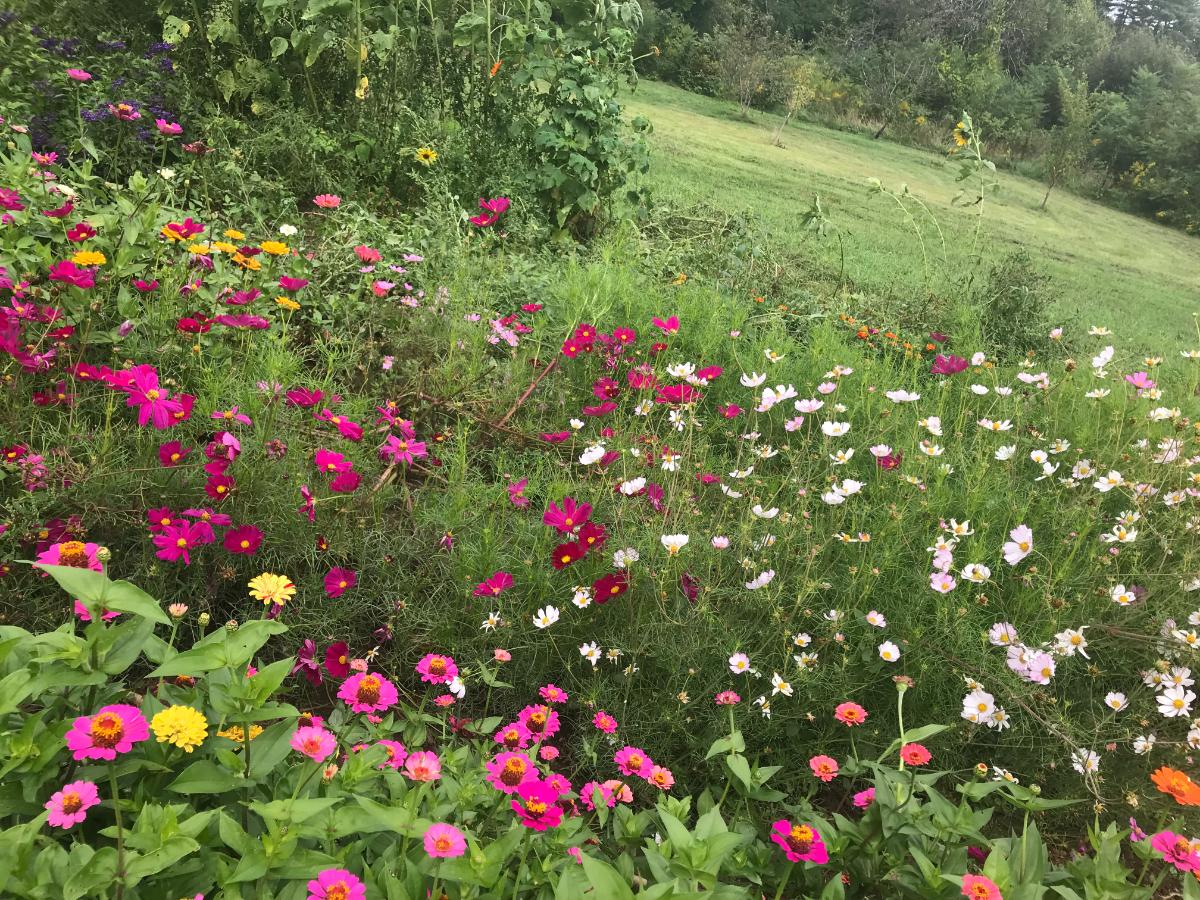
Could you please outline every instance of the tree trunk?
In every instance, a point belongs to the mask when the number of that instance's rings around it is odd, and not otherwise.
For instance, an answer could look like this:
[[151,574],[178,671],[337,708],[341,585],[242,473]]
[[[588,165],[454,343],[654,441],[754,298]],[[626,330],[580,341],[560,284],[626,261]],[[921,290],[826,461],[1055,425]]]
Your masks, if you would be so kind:
[[781,136],[789,121],[793,111],[789,109],[778,127],[772,140],[772,144],[776,146],[782,147]]
[[873,135],[873,139],[876,140],[880,138],[884,132],[888,124],[886,118],[883,123]]
[[1054,186],[1052,182],[1048,187],[1039,208],[1043,212],[1045,209],[1049,198]]

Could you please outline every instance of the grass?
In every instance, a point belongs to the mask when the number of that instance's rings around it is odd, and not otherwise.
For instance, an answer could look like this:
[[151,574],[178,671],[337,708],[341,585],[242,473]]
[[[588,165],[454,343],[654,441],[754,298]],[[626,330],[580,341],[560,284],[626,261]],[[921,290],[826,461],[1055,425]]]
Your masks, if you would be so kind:
[[[772,245],[836,271],[839,265],[837,239],[821,239],[799,227],[799,219],[815,195],[844,237],[847,275],[857,290],[886,295],[921,294],[923,279],[919,247],[912,228],[890,199],[867,191],[869,177],[896,191],[904,184],[933,211],[946,237],[946,271],[955,272],[970,264],[976,211],[951,205],[959,189],[956,163],[948,158],[860,135],[799,122],[785,130],[782,149],[770,143],[778,119],[757,112],[750,122],[739,120],[734,105],[657,83],[643,81],[628,99],[629,115],[645,115],[654,124],[651,188],[659,200],[706,203],[752,216]],[[1055,294],[1052,311],[1059,318],[1074,317],[1083,325],[1104,324],[1141,345],[1194,344],[1200,262],[1195,239],[1060,190],[1053,193],[1045,211],[1039,209],[1046,186],[1009,172],[999,173],[999,192],[988,195],[980,244],[985,264],[1023,246],[1051,278]]]

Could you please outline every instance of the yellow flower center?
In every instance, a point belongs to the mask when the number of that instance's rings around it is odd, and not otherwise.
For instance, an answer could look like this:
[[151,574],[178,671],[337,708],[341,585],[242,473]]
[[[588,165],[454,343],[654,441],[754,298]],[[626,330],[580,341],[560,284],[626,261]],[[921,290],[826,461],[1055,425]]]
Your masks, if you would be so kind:
[[361,680],[357,689],[357,697],[360,703],[373,704],[378,702],[380,698],[381,683],[378,677],[372,675],[368,675]]
[[80,810],[82,806],[82,799],[77,792],[64,792],[62,797],[61,806],[62,812],[68,814],[72,814]]
[[89,730],[94,744],[98,747],[110,749],[116,746],[124,735],[124,722],[117,714],[105,712],[98,715],[92,719]]
[[78,541],[69,541],[60,545],[58,565],[81,568],[87,568],[89,562],[85,544]]
[[789,846],[794,852],[802,854],[808,852],[811,848],[814,836],[812,829],[804,825],[797,825],[792,827],[786,839]]

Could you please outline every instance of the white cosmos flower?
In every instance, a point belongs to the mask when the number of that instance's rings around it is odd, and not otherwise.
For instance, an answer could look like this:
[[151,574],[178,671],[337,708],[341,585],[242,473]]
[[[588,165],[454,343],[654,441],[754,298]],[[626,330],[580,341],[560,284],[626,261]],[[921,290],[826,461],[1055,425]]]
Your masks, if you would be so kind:
[[824,406],[824,402],[817,398],[810,398],[808,399],[799,400],[794,403],[794,407],[799,413],[810,414],[815,412]]
[[853,448],[849,448],[844,450],[839,450],[829,456],[830,460],[833,465],[844,465],[850,461],[855,452]]
[[831,421],[822,422],[821,430],[826,436],[833,437],[838,437],[843,436],[849,433],[851,429],[851,423]]
[[1125,694],[1121,692],[1109,692],[1105,697],[1105,705],[1117,712],[1125,710],[1128,706],[1128,700]]
[[921,398],[920,394],[915,393],[904,390],[893,390],[885,392],[885,395],[888,399],[897,404],[915,402]]
[[1115,470],[1111,470],[1105,475],[1100,477],[1093,483],[1096,490],[1102,493],[1106,493],[1117,487],[1124,486],[1125,482],[1121,473]]
[[1003,386],[996,386],[993,390],[997,395],[1002,396],[1009,396],[1013,393],[1013,389],[1011,387]]
[[569,419],[569,425],[572,430],[578,431],[583,428],[585,423],[581,420],[576,418]]
[[772,689],[772,695],[779,694],[789,697],[793,696],[793,688],[790,683],[786,681],[776,672],[774,672],[771,679]]
[[745,587],[749,590],[757,590],[769,584],[775,577],[775,570],[766,570],[758,575],[750,581],[745,583]]
[[1148,735],[1140,735],[1135,738],[1132,748],[1134,753],[1138,755],[1145,755],[1151,752],[1156,742],[1156,736],[1152,733]]
[[1186,716],[1190,714],[1192,704],[1196,698],[1195,693],[1182,686],[1175,686],[1163,690],[1158,696],[1157,700],[1159,713],[1167,718]]
[[803,670],[814,668],[817,664],[820,655],[816,653],[802,653],[797,655],[793,655],[793,658],[799,668]]
[[739,480],[743,480],[753,473],[754,469],[753,464],[745,470],[734,470],[728,473],[729,477]]
[[592,602],[591,592],[589,588],[581,586],[576,586],[573,593],[572,602],[574,605],[581,609],[587,608]]
[[1093,336],[1108,336],[1112,334],[1109,328],[1102,326],[1093,326],[1089,326],[1088,335]]
[[675,378],[686,379],[694,373],[696,368],[694,364],[687,362],[670,365],[667,369],[667,373]]
[[921,440],[919,448],[924,455],[931,457],[938,457],[942,455],[945,449],[940,446],[932,443],[927,440]]
[[740,384],[747,388],[756,388],[762,385],[765,381],[767,377],[765,373],[752,373],[748,375],[743,373],[740,378]]
[[776,517],[779,511],[775,506],[764,510],[761,504],[756,504],[752,507],[751,511],[754,516],[764,519],[772,519]]
[[750,661],[748,656],[744,653],[735,653],[729,659],[729,667],[731,672],[738,675],[746,673],[750,671]]
[[1101,370],[1110,363],[1114,356],[1115,349],[1111,344],[1103,348],[1101,352],[1092,358],[1091,363],[1093,369]]
[[460,676],[456,675],[452,680],[447,687],[448,691],[459,699],[465,698],[466,689],[465,685]]
[[630,547],[615,551],[613,557],[613,564],[615,568],[624,569],[636,562],[640,559],[640,555],[635,548]]
[[645,488],[646,482],[646,477],[638,477],[631,480],[624,482],[620,485],[620,491],[623,495],[630,496],[636,494]]
[[962,537],[974,535],[974,531],[970,526],[970,521],[966,520],[961,523],[952,518],[950,521],[950,532],[957,537]]
[[943,435],[940,417],[936,416],[929,416],[929,417],[919,420],[918,424],[922,427],[926,428],[932,436],[939,437]]
[[601,653],[596,642],[592,641],[581,645],[579,649],[580,654],[593,665],[594,669],[601,658]]
[[1072,766],[1078,773],[1086,775],[1090,774],[1094,774],[1098,772],[1100,762],[1098,754],[1089,749],[1080,748],[1071,753]]
[[1079,629],[1067,629],[1055,635],[1055,651],[1066,657],[1073,656],[1077,653],[1085,659],[1090,659],[1086,651],[1088,643],[1082,632],[1088,626],[1084,626]]
[[285,223],[280,225],[278,230],[281,235],[288,236],[295,236],[298,232],[297,226]]
[[670,556],[675,556],[682,548],[687,545],[690,537],[686,534],[672,534],[670,535],[662,535],[660,541]]
[[801,632],[794,635],[792,639],[795,646],[802,649],[808,647],[812,640],[811,636],[809,634]]
[[1084,396],[1089,399],[1102,399],[1110,395],[1111,389],[1099,388],[1086,392]]
[[534,619],[534,625],[540,629],[545,629],[557,622],[560,616],[559,610],[555,606],[547,605],[546,607],[537,609]]
[[887,662],[896,662],[900,657],[900,651],[897,645],[890,641],[885,641],[878,646],[878,651],[880,658]]
[[980,427],[993,432],[1006,432],[1012,430],[1012,424],[1010,420],[995,421],[989,418],[981,418],[977,423]]
[[989,642],[994,646],[1011,646],[1017,643],[1018,639],[1018,634],[1016,629],[1010,624],[1006,622],[1000,622],[992,625],[989,631]]
[[644,399],[637,404],[634,409],[634,414],[638,416],[648,416],[653,409],[653,405],[652,401],[648,399]]
[[1126,606],[1132,605],[1136,600],[1136,596],[1132,590],[1128,590],[1124,584],[1116,584],[1110,591],[1110,595],[1113,601],[1119,605]]
[[864,617],[868,624],[878,628],[884,628],[888,625],[885,616],[881,613],[875,610],[872,610]]
[[979,384],[970,384],[970,389],[974,394],[982,396],[987,394],[989,390],[986,386]]
[[992,712],[985,723],[989,727],[1001,731],[1012,726],[1007,714],[1002,707],[997,706]]
[[502,620],[499,612],[490,612],[481,625],[481,630],[490,631],[495,630],[500,624]]
[[785,358],[784,355],[778,353],[768,348],[764,350],[764,355],[770,363],[775,364],[781,361]]
[[720,488],[725,495],[732,499],[738,499],[742,497],[742,493],[734,490],[727,485],[721,483]]
[[1016,451],[1016,445],[1004,445],[997,449],[993,457],[998,461],[1005,461],[1013,457]]
[[989,719],[995,709],[994,696],[980,688],[972,691],[964,697],[961,717],[976,724],[983,724]]
[[589,446],[582,452],[579,458],[580,465],[590,465],[598,462],[606,454],[606,449],[603,443],[597,443]]
[[990,578],[991,572],[989,568],[985,565],[980,563],[971,563],[964,567],[961,573],[963,578],[974,583],[984,583]]

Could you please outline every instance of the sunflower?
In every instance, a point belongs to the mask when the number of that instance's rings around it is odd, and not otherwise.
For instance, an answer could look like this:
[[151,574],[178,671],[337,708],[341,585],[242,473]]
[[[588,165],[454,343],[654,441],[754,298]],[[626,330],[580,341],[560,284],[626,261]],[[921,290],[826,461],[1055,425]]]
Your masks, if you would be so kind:
[[437,162],[438,156],[437,152],[428,147],[421,147],[416,150],[414,155],[416,160],[425,166],[429,166]]

